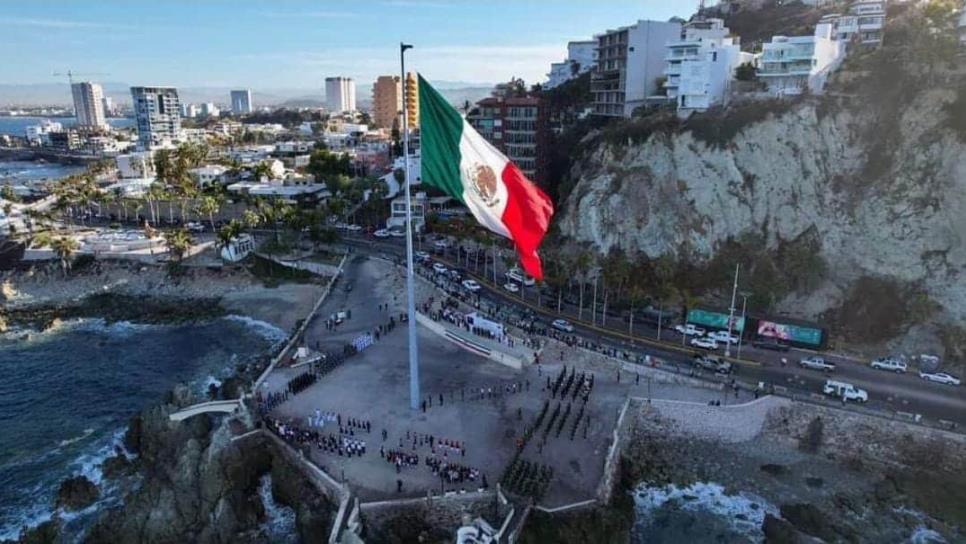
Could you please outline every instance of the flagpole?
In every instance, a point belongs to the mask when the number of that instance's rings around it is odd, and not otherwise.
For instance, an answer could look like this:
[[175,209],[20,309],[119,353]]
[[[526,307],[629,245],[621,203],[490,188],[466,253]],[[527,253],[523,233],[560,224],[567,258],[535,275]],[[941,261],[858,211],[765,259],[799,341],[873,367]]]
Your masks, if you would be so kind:
[[411,188],[410,182],[408,113],[406,76],[405,65],[405,52],[414,46],[400,43],[401,84],[403,99],[402,131],[403,137],[403,149],[405,184],[406,212],[407,305],[410,383],[410,403],[412,411],[418,410],[420,399],[418,351],[416,328],[416,321],[414,289],[413,242]]

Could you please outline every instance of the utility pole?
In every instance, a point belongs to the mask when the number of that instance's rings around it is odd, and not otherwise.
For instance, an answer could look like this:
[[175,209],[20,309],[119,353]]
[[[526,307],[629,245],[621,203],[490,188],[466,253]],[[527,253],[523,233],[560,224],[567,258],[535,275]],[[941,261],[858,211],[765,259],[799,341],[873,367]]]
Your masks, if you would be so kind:
[[[403,84],[403,113],[402,117],[406,207],[407,287],[408,340],[409,348],[410,394],[411,408],[414,412],[419,409],[420,396],[418,351],[414,297],[413,233],[409,152],[408,112],[406,96],[406,86]],[[401,81],[405,81],[405,52],[414,46],[400,43],[400,53]]]
[[740,293],[743,299],[742,314],[741,322],[742,324],[742,328],[739,334],[739,338],[737,350],[737,357],[740,361],[743,337],[747,324],[746,315],[747,301],[749,294],[745,292]]
[[729,309],[728,332],[729,337],[726,343],[725,356],[730,356],[731,352],[730,351],[731,343],[730,339],[733,331],[733,325],[737,292],[738,284],[738,279],[740,264],[736,264],[736,266],[731,304]]

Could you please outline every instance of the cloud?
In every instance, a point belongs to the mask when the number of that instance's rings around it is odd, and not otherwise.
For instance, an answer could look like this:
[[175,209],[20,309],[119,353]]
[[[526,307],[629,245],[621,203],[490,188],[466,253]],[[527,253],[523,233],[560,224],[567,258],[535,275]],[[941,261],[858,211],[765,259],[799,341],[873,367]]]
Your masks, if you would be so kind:
[[28,26],[32,27],[49,28],[69,29],[74,28],[80,29],[87,28],[111,28],[116,26],[102,23],[54,19],[38,18],[0,17],[0,25]]

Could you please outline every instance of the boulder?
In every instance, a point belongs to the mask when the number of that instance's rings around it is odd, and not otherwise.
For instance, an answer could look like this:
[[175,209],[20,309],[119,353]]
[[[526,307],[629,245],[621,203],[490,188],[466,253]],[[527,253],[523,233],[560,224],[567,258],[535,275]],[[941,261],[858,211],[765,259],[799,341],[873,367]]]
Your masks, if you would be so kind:
[[99,498],[99,491],[96,485],[83,475],[67,478],[62,483],[57,493],[56,506],[69,511],[74,511],[83,509],[94,503]]

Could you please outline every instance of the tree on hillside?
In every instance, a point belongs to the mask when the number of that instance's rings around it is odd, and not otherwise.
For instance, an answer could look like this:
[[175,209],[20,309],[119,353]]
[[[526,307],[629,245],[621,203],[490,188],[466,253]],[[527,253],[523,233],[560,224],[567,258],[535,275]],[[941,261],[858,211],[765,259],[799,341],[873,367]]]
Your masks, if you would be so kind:
[[79,241],[69,236],[61,236],[55,237],[47,233],[42,233],[34,238],[33,244],[38,247],[50,247],[59,258],[62,270],[65,278],[71,267],[71,260],[74,254],[80,247]]
[[197,213],[202,214],[208,217],[212,230],[215,230],[215,225],[212,217],[220,211],[220,202],[215,196],[204,196],[198,204],[197,207]]
[[351,165],[348,155],[344,154],[335,154],[325,150],[316,150],[312,152],[306,171],[314,176],[317,183],[325,182],[328,186],[329,180],[341,176],[347,176],[351,174]]

